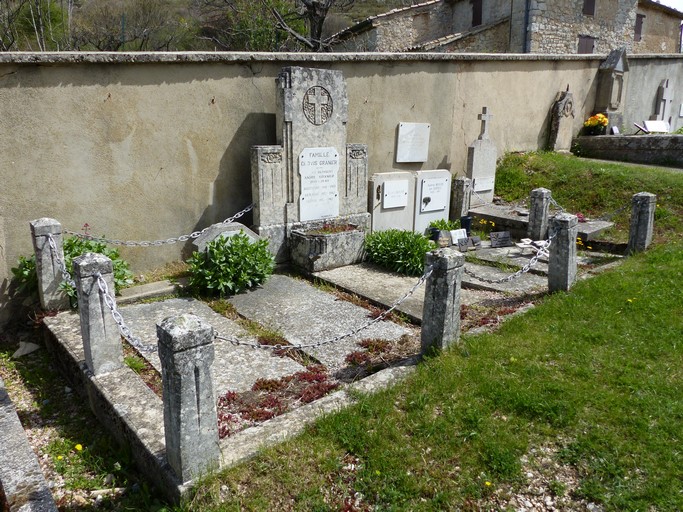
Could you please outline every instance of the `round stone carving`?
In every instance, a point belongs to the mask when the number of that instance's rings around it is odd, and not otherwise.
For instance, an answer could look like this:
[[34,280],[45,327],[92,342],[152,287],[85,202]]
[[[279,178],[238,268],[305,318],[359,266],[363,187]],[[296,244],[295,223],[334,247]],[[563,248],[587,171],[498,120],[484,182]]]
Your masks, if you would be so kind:
[[304,96],[303,103],[303,111],[308,121],[317,126],[325,124],[331,117],[333,110],[333,102],[330,94],[323,86],[315,86],[308,89]]

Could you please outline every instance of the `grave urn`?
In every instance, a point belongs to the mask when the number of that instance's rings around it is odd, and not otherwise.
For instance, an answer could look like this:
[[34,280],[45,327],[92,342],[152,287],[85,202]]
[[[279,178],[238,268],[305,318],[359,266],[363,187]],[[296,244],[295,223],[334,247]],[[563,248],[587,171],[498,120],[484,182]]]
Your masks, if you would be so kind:
[[364,246],[365,232],[356,224],[325,222],[323,223],[309,225],[303,228],[292,230],[289,239],[291,259],[295,265],[309,272],[315,272],[349,265],[361,262],[364,257]]

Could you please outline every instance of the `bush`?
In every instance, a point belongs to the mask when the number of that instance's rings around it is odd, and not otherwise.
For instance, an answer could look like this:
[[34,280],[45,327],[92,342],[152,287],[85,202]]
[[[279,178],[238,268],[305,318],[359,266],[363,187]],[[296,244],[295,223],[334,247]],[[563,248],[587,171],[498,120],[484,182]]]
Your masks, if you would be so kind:
[[[107,246],[105,243],[93,240],[89,240],[74,236],[65,239],[63,243],[64,259],[65,267],[72,276],[73,260],[77,257],[89,252],[103,254],[112,260],[114,277],[115,292],[118,293],[120,289],[133,283],[132,274],[129,269],[129,264],[121,258],[118,250]],[[21,256],[16,267],[11,269],[18,285],[18,293],[38,294],[38,282],[36,268],[35,255],[28,258]],[[76,307],[76,290],[66,282],[61,282],[60,287],[65,290],[71,301],[72,306]]]
[[460,228],[460,221],[455,219],[455,221],[448,219],[441,219],[430,222],[429,227],[448,231],[455,230]]
[[390,230],[376,232],[366,235],[365,248],[368,260],[388,269],[407,275],[421,275],[424,270],[425,253],[436,248],[436,244],[422,235],[408,231],[392,229]]
[[273,256],[268,249],[268,240],[262,240],[253,243],[245,233],[241,232],[230,237],[221,236],[208,243],[205,252],[194,252],[188,262],[190,266],[190,286],[200,292],[210,295],[218,295],[222,296],[235,294],[262,283],[272,274],[275,265]]

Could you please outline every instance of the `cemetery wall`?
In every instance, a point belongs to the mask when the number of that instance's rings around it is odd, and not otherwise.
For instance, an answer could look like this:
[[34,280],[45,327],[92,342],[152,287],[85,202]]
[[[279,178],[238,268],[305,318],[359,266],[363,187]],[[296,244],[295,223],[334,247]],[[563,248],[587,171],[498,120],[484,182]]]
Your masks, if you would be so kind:
[[[449,169],[453,175],[464,175],[468,146],[480,135],[478,116],[485,105],[494,116],[488,131],[501,156],[505,151],[538,149],[546,146],[550,109],[557,94],[569,85],[576,101],[575,133],[593,107],[598,67],[604,56],[566,56],[451,54],[171,54],[36,54],[0,54],[0,256],[0,323],[8,318],[8,277],[19,256],[32,253],[28,222],[39,217],[54,217],[67,229],[79,231],[86,222],[92,234],[127,240],[153,240],[179,236],[221,221],[250,203],[250,149],[252,145],[275,144],[276,76],[285,65],[340,69],[346,77],[349,101],[348,142],[369,145],[369,174],[394,170]],[[422,164],[395,164],[396,137],[398,122],[431,123],[429,160]],[[120,249],[137,273],[189,255],[190,242],[162,247]],[[680,59],[631,60],[630,86],[639,91],[638,81],[665,74],[680,83]],[[644,115],[647,101],[631,99],[627,89],[627,112],[631,108]]]

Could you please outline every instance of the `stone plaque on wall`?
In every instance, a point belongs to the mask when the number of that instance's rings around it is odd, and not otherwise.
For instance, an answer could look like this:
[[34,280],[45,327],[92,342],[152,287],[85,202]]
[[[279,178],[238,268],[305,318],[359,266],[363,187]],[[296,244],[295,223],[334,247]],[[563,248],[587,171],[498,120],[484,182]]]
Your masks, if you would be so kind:
[[449,204],[450,188],[450,177],[425,178],[421,180],[420,212],[428,212],[445,210]]
[[333,147],[321,147],[319,148],[304,148],[299,157],[299,172],[301,180],[300,209],[300,221],[306,221],[339,216],[339,198],[337,182],[339,167],[339,152]]
[[399,124],[396,160],[397,163],[417,162],[426,162],[428,158],[428,154],[430,133],[430,124],[426,123],[402,123]]
[[388,209],[406,207],[408,203],[409,185],[409,180],[396,180],[394,181],[385,181],[383,185],[382,207]]

